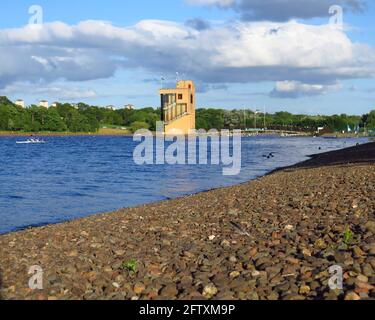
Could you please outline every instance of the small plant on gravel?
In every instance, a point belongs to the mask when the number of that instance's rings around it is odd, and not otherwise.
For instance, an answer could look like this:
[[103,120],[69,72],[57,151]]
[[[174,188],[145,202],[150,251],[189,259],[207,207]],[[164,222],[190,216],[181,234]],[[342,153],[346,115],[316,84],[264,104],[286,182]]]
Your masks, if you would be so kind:
[[136,267],[137,263],[136,260],[132,259],[124,262],[123,261],[121,268],[124,270],[128,271],[132,273],[135,273],[136,271]]
[[343,235],[343,243],[348,247],[351,243],[353,239],[354,235],[353,233],[349,227],[347,227]]

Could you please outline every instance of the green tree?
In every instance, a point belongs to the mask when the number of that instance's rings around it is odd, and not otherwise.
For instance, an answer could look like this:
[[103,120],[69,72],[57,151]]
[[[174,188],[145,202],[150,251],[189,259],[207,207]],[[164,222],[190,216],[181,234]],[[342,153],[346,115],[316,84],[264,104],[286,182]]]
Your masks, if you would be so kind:
[[133,122],[130,126],[130,129],[133,133],[137,131],[137,130],[144,129],[149,129],[150,127],[151,126],[147,123],[145,122],[135,121],[137,122]]
[[366,127],[371,130],[375,130],[375,110],[372,110],[368,115],[366,121]]
[[0,104],[0,130],[9,130],[9,107],[6,105]]
[[44,125],[43,126],[43,130],[50,131],[58,132],[62,132],[67,130],[67,126],[63,119],[61,118],[59,113],[58,112],[55,108],[49,108],[47,112]]

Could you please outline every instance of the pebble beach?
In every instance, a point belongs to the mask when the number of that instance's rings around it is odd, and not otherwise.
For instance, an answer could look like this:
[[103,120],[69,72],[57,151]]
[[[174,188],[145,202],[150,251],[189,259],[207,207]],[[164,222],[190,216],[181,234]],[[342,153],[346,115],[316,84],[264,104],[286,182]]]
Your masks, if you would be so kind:
[[[99,215],[64,223],[26,230],[0,236],[0,299],[67,300],[90,300],[103,299],[126,300],[156,300],[160,299],[197,300],[362,300],[375,299],[375,142],[360,146],[315,156],[310,160],[293,167],[281,169],[261,178],[236,186],[214,190],[180,198]],[[43,269],[43,290],[29,289],[29,268],[36,265]],[[329,283],[331,266],[340,266],[343,271],[343,289],[331,289]]]

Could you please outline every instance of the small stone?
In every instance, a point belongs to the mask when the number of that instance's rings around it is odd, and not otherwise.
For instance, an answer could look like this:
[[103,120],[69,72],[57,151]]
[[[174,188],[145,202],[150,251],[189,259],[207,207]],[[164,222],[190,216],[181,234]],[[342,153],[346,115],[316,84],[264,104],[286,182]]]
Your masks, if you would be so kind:
[[315,244],[314,244],[317,249],[324,249],[326,248],[326,244],[324,240],[323,239],[319,239],[315,241]]
[[231,256],[229,259],[230,262],[235,263],[238,261],[236,257],[235,256]]
[[259,296],[257,292],[253,291],[251,291],[248,295],[248,297],[247,295],[248,300],[253,301],[257,301],[259,300]]
[[9,287],[6,289],[9,293],[10,292],[14,293],[16,291],[16,287],[14,285]]
[[324,296],[325,300],[329,301],[333,301],[338,300],[338,296],[340,295],[340,290],[338,290],[334,289],[336,290],[331,290],[327,293]]
[[228,240],[224,240],[221,242],[221,246],[224,248],[226,248],[230,247],[230,242]]
[[103,268],[103,271],[107,273],[109,273],[113,272],[113,271],[112,267],[108,266],[107,266]]
[[120,275],[119,275],[115,278],[115,282],[120,283],[120,284],[124,282],[125,280],[124,276]]
[[258,252],[258,249],[255,247],[249,250],[249,255],[251,258],[255,256]]
[[352,277],[357,277],[358,275],[358,273],[354,271],[349,271],[349,276]]
[[123,256],[124,255],[126,251],[124,250],[118,250],[114,251],[115,255],[119,256]]
[[217,237],[215,235],[211,235],[210,237],[209,235],[209,240],[212,241]]
[[209,299],[216,295],[218,293],[218,289],[212,284],[208,284],[210,285],[206,285],[203,290],[203,293],[202,293],[204,297]]
[[78,255],[78,251],[76,250],[74,250],[68,253],[68,257],[77,257]]
[[133,290],[135,294],[139,295],[143,293],[146,288],[144,284],[140,282],[139,282],[137,283],[136,283]]
[[61,278],[59,278],[59,277],[55,275],[50,275],[52,276],[49,276],[47,280],[48,280],[48,282],[52,285],[59,283],[61,283]]
[[270,258],[266,257],[260,257],[262,258],[258,258],[255,262],[255,266],[260,270],[263,270],[268,266],[272,265],[272,262]]
[[184,257],[185,257],[189,259],[191,259],[195,257],[194,253],[193,253],[189,251],[186,251],[183,253]]
[[354,253],[356,257],[361,257],[365,255],[365,253],[357,246],[356,245],[353,249],[353,253]]
[[229,278],[235,278],[239,277],[241,273],[238,271],[234,271],[232,272],[231,272],[229,276],[231,277]]
[[228,214],[232,216],[238,216],[239,212],[240,211],[236,209],[233,209],[229,210]]
[[292,264],[297,265],[298,265],[300,261],[298,259],[291,257],[287,257],[286,260]]
[[345,297],[345,300],[350,301],[352,301],[361,300],[360,296],[353,292],[348,293]]
[[309,293],[310,293],[311,289],[309,286],[305,285],[303,285],[302,287],[301,285],[299,292],[301,295],[305,295]]
[[371,233],[375,234],[375,221],[368,221],[365,225],[366,230],[370,231]]
[[162,242],[163,246],[168,246],[166,247],[171,246],[172,242],[168,240],[164,239]]
[[157,296],[158,298],[158,290],[156,289],[152,289],[148,294],[148,299],[149,299],[151,300],[156,298]]
[[161,294],[162,296],[170,298],[175,297],[178,295],[178,292],[175,285],[173,284],[171,284],[166,286],[161,290]]
[[287,231],[293,231],[294,230],[294,226],[290,225],[286,225],[284,229]]
[[358,200],[354,200],[352,203],[352,207],[353,209],[357,209],[358,207]]
[[347,258],[345,254],[342,252],[338,252],[336,253],[335,253],[334,257],[336,262],[339,263],[344,263]]
[[114,282],[112,283],[113,287],[118,288],[120,288],[120,284],[116,283],[118,282]]
[[49,301],[54,301],[58,300],[57,297],[53,296],[50,296],[46,299]]
[[356,210],[354,216],[354,217],[359,218],[361,217],[362,213],[360,210]]
[[252,277],[255,277],[253,278],[260,276],[260,272],[256,270],[251,273]]
[[375,287],[370,284],[366,282],[363,282],[359,280],[356,280],[355,282],[356,288],[356,292],[357,290],[362,292],[365,291],[367,292],[368,291],[375,289]]
[[362,269],[363,270],[363,274],[368,277],[370,277],[374,275],[375,273],[373,267],[372,268],[371,264],[365,264]]
[[310,283],[310,286],[311,290],[315,291],[317,289],[321,286],[319,283],[320,282],[314,281]]
[[305,247],[302,251],[302,253],[304,256],[311,257],[311,255],[312,255],[310,250],[306,248]]
[[279,298],[279,294],[275,292],[272,292],[268,297],[267,295],[267,300],[273,301],[277,301]]
[[357,281],[358,280],[362,282],[367,283],[368,281],[368,277],[367,277],[363,275],[358,275],[357,277]]

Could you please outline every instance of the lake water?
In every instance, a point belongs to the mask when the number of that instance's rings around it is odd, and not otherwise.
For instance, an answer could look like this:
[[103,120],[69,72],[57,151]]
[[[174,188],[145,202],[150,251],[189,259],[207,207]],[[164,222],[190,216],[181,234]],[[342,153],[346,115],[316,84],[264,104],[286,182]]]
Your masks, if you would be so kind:
[[[291,165],[306,159],[308,155],[342,148],[369,141],[365,139],[284,138],[276,137],[250,137],[242,139],[242,170],[239,176],[223,176],[221,167],[213,165],[187,166],[154,165],[140,166],[135,165],[133,159],[133,149],[138,144],[129,137],[45,137],[47,144],[17,145],[16,141],[23,138],[11,137],[0,137],[0,234],[28,227],[60,222],[94,214],[181,196],[220,187],[238,184],[263,175],[277,167]],[[275,158],[267,159],[262,156],[275,151]]]

